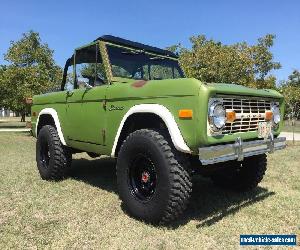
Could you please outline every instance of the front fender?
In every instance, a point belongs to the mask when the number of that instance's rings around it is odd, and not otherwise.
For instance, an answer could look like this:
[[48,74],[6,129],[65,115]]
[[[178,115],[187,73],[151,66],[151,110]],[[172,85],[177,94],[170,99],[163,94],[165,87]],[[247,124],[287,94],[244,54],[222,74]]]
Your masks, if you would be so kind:
[[141,104],[133,106],[129,109],[122,119],[118,129],[115,137],[114,142],[111,153],[111,157],[115,157],[115,154],[116,148],[118,144],[119,138],[124,125],[129,116],[136,113],[151,113],[159,116],[164,122],[168,130],[171,137],[173,143],[176,149],[182,152],[189,153],[191,153],[191,151],[184,140],[179,128],[172,114],[165,106],[158,104]]
[[36,136],[37,138],[38,126],[40,121],[40,117],[43,115],[50,115],[53,119],[59,136],[61,143],[66,146],[66,143],[62,132],[61,125],[59,120],[58,115],[55,109],[51,108],[43,108],[39,113],[36,124],[35,131]]

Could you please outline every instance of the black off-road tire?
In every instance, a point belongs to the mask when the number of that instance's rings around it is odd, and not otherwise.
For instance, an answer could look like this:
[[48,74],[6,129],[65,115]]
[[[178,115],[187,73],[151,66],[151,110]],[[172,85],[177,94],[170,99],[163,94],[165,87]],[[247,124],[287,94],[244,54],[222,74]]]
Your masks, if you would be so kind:
[[236,191],[248,191],[255,188],[262,180],[267,168],[267,158],[266,154],[261,154],[263,155],[259,155],[245,158],[242,162],[233,161],[231,162],[225,163],[226,165],[222,170],[215,173],[211,178],[216,185],[233,189]]
[[[192,189],[192,183],[185,157],[175,150],[161,133],[150,129],[141,129],[130,134],[123,143],[118,154],[117,165],[117,182],[119,195],[127,212],[134,217],[144,221],[157,224],[158,223],[165,224],[177,218],[185,209],[188,203]],[[150,167],[148,178],[149,183],[143,183],[143,178],[139,181],[139,174],[131,174],[136,168],[139,170],[145,168],[147,172]],[[144,159],[143,164],[136,164],[136,160],[140,158]],[[142,188],[147,184],[146,189]]]
[[36,146],[36,157],[37,165],[41,178],[45,180],[59,181],[65,178],[70,167],[72,159],[72,155],[69,149],[62,145],[60,139],[56,130],[54,126],[48,125],[44,125],[41,129],[38,135]]

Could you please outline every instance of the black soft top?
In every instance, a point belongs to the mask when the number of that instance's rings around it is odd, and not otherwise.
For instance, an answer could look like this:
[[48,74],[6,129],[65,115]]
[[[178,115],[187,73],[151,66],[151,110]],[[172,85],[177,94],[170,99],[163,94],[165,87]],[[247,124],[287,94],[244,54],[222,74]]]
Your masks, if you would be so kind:
[[166,50],[151,46],[136,42],[128,40],[118,37],[110,35],[104,35],[100,37],[93,41],[99,41],[97,40],[103,41],[110,42],[115,44],[122,45],[134,48],[151,52],[162,55],[170,56],[171,57],[178,58],[178,56],[172,52],[167,50]]

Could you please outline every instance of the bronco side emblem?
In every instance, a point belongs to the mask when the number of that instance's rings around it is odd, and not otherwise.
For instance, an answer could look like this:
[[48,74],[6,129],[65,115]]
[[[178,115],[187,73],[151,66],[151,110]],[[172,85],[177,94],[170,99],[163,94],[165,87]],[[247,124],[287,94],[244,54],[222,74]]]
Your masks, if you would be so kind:
[[125,108],[122,106],[118,107],[118,106],[111,105],[109,109],[109,111],[119,110],[123,110]]

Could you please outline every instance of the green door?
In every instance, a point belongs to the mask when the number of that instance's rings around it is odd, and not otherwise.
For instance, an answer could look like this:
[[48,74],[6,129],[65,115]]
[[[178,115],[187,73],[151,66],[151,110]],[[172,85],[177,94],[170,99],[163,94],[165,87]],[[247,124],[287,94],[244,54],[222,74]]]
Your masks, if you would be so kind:
[[104,103],[106,96],[107,85],[103,85],[101,86],[95,87],[85,92],[83,96],[82,110],[82,114],[84,121],[82,128],[84,128],[84,141],[91,143],[105,145],[106,116],[106,111],[104,105]]
[[96,151],[97,146],[103,146],[104,142],[106,125],[106,112],[104,108],[103,103],[106,97],[106,92],[108,85],[104,84],[104,73],[103,73],[101,60],[97,44],[93,44],[75,51],[75,89],[67,92],[67,102],[66,109],[68,129],[68,134],[67,136],[71,146],[75,146],[87,151]]

